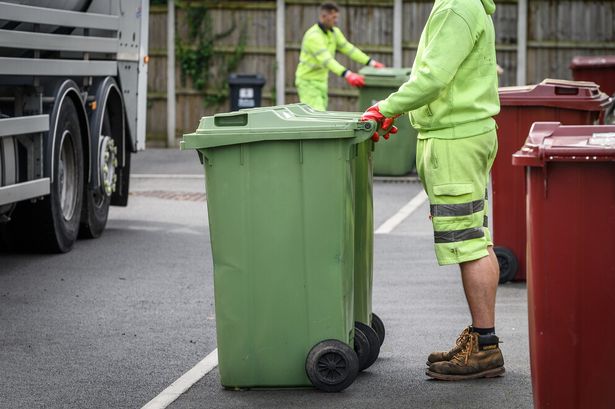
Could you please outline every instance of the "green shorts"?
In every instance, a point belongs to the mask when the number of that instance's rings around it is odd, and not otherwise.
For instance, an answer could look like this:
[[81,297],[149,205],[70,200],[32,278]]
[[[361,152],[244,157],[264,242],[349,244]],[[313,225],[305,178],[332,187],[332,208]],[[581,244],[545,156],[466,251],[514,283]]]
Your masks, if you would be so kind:
[[328,82],[303,80],[296,80],[296,87],[300,102],[308,105],[316,110],[323,111],[327,111],[328,101]]
[[487,185],[489,177],[489,173],[497,152],[497,135],[495,130],[469,138],[455,139],[419,138],[417,146],[417,171],[430,202],[430,212],[433,225],[436,257],[440,265],[455,264],[478,259],[488,255],[487,247],[493,245],[488,223]]

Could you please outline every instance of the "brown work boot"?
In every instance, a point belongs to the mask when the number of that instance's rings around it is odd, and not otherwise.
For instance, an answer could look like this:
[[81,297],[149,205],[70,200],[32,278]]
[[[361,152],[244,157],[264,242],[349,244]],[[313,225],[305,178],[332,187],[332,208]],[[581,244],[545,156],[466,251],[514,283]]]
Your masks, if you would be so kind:
[[443,352],[433,352],[428,356],[427,363],[427,367],[436,362],[447,361],[452,360],[453,356],[462,350],[464,345],[467,343],[468,337],[471,331],[471,326],[468,326],[461,332],[456,341],[454,346],[451,350]]
[[501,375],[505,372],[503,357],[498,345],[499,340],[497,336],[493,335],[480,336],[478,333],[472,332],[467,336],[467,341],[460,351],[453,356],[449,361],[433,362],[425,373],[429,376],[441,380],[461,380],[481,378],[496,377]]

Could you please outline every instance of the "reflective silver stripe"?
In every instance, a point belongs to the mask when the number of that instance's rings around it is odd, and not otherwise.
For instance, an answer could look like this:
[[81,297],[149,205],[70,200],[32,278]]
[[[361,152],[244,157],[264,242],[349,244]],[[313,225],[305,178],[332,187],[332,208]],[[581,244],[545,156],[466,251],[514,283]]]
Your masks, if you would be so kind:
[[302,64],[303,64],[311,68],[323,68],[319,65],[317,65],[304,61],[305,60],[300,60],[299,63]]
[[450,243],[463,241],[473,239],[484,237],[483,227],[472,228],[452,231],[438,231],[434,232],[434,239],[435,243]]
[[485,215],[484,218],[483,227],[486,227],[487,229],[488,225],[488,216]]
[[322,63],[323,66],[327,66],[329,63],[329,62],[333,61],[333,58],[329,58],[325,60]]
[[312,53],[315,57],[316,56],[323,53],[328,51],[327,47],[322,49],[318,50]]
[[430,212],[433,217],[465,216],[484,210],[485,201],[482,199],[470,202],[458,204],[434,204],[430,205]]

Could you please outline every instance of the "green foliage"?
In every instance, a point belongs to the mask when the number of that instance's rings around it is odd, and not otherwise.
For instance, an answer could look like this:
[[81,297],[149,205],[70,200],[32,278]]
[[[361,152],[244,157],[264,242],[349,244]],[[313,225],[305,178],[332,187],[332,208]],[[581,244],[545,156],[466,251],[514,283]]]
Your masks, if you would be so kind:
[[204,93],[204,102],[208,105],[215,105],[223,103],[228,98],[228,75],[236,70],[244,55],[247,35],[247,25],[243,24],[239,30],[239,40],[232,53],[215,52],[215,45],[217,41],[229,37],[238,27],[234,20],[230,28],[218,33],[214,33],[211,14],[204,5],[193,6],[190,2],[180,6],[186,10],[186,18],[188,26],[188,37],[186,42],[182,41],[178,35],[176,39],[176,54],[180,67],[182,84],[186,84],[186,78],[189,77],[192,81],[194,88]]

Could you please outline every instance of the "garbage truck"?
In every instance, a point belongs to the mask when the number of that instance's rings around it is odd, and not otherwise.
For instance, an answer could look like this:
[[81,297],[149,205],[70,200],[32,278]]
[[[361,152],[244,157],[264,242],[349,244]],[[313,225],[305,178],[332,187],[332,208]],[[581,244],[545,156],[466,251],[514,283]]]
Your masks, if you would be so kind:
[[14,0],[0,2],[0,248],[17,248],[28,251],[66,252],[71,250],[77,238],[97,238],[104,232],[110,205],[127,206],[131,155],[145,147],[145,131],[147,84],[149,2],[144,0]]

